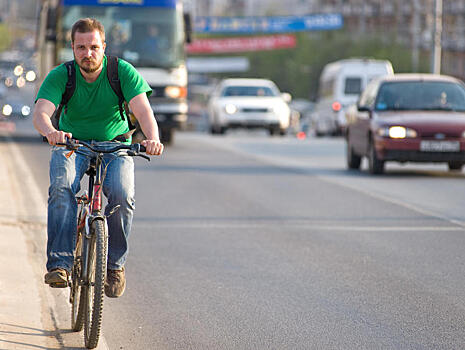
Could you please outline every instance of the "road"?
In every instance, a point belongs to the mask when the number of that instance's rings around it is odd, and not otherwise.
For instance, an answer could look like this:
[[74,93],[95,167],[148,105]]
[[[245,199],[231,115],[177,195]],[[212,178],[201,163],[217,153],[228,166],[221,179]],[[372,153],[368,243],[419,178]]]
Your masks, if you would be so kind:
[[[128,288],[122,298],[105,301],[103,334],[109,349],[462,349],[465,337],[465,258],[462,248],[465,244],[465,222],[462,210],[465,206],[464,173],[448,173],[446,165],[388,165],[384,176],[370,176],[364,163],[362,173],[345,170],[344,143],[340,138],[330,138],[298,140],[290,136],[272,138],[261,132],[233,132],[221,137],[192,132],[178,134],[174,145],[167,148],[163,157],[148,163],[141,159],[136,161],[137,206],[127,267]],[[48,185],[48,146],[35,141],[29,121],[18,122],[17,140],[45,199]],[[82,340],[62,332],[66,348],[77,348]],[[64,304],[63,319],[70,317]]]

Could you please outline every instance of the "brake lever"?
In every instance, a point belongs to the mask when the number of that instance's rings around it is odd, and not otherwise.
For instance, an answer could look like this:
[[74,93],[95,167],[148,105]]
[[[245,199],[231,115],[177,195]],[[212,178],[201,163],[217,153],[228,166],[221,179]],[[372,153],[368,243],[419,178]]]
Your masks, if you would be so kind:
[[129,156],[134,156],[132,157],[138,156],[143,158],[149,161],[150,161],[150,158],[147,156],[143,154],[130,150],[128,150],[127,153]]
[[147,156],[143,154],[137,154],[137,156],[139,156],[149,161],[151,161],[150,157]]
[[78,144],[78,143],[71,141],[69,141],[65,143],[56,143],[57,146],[64,146],[67,150],[74,151],[78,149],[81,145]]

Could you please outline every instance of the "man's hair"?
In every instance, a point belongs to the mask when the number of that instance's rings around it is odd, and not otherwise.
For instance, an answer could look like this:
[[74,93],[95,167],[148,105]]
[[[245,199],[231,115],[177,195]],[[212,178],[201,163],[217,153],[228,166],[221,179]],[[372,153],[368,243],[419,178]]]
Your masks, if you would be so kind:
[[105,42],[105,34],[104,27],[101,22],[100,23],[97,19],[91,18],[83,18],[74,23],[71,33],[71,39],[73,43],[74,41],[76,32],[85,33],[92,32],[96,30],[100,33],[103,42]]

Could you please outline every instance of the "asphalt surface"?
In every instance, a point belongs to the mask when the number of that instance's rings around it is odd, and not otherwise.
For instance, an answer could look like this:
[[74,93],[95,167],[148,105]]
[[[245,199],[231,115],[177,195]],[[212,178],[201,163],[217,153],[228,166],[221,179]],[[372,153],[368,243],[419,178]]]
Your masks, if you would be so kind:
[[[372,177],[366,172],[348,172],[344,166],[343,142],[338,139],[317,139],[270,138],[259,132],[250,134],[238,132],[219,137],[193,133],[178,134],[175,145],[167,148],[164,156],[149,163],[137,160],[137,206],[127,267],[128,288],[123,298],[105,301],[103,336],[108,349],[459,349],[464,347],[465,289],[463,248],[465,228],[462,211],[464,206],[463,173],[449,173],[443,165],[398,166],[388,164],[386,176]],[[45,225],[43,214],[46,193],[48,148],[26,136],[16,144],[30,169],[38,200],[31,201],[27,190],[22,214],[15,216],[22,225],[6,222],[10,215],[3,215],[2,225],[17,230],[9,235],[24,239],[8,243],[21,248],[28,260],[19,254],[1,255],[2,282],[15,275],[3,267],[14,258],[25,270],[25,282],[11,281],[10,288],[0,288],[0,300],[4,300],[5,290],[26,293],[9,302],[11,314],[0,316],[0,348],[80,348],[83,336],[69,332],[69,309],[63,294],[46,288],[41,284]],[[11,304],[17,305],[34,295],[40,296],[28,310],[42,310],[41,320],[24,320],[12,318]],[[9,161],[15,165],[2,175],[10,180],[17,170],[16,161]],[[10,202],[19,202],[15,191]],[[51,343],[45,345],[33,343],[38,340]],[[10,205],[2,213],[13,212]],[[25,186],[17,185],[23,194]]]

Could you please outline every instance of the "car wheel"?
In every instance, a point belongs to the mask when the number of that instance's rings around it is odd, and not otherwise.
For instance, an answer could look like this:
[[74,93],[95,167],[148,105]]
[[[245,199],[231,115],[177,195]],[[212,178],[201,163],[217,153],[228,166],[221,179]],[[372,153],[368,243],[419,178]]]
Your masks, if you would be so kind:
[[373,142],[371,142],[369,152],[368,158],[369,164],[369,172],[372,174],[382,174],[384,171],[384,161],[378,159],[375,148]]
[[453,162],[449,162],[448,165],[450,171],[460,171],[462,169],[463,163],[454,161]]
[[347,148],[346,146],[346,149],[347,165],[349,169],[359,169],[361,164],[361,156],[358,155],[354,153],[352,146],[350,144],[348,138],[346,141]]
[[273,136],[279,133],[280,131],[280,129],[274,126],[270,126],[269,129],[269,133],[272,137]]

